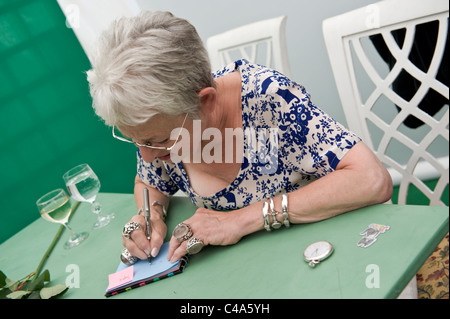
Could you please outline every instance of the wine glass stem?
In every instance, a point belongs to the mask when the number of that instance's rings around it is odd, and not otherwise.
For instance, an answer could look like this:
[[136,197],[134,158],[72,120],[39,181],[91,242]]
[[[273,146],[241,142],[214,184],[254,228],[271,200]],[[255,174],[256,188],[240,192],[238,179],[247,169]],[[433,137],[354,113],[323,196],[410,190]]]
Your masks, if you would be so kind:
[[70,238],[73,238],[75,234],[74,232],[68,224],[67,222],[62,224],[64,225],[63,226],[69,231],[71,235],[70,234]]
[[101,215],[101,213],[102,207],[100,203],[96,201],[94,201],[91,206],[91,209],[94,214]]

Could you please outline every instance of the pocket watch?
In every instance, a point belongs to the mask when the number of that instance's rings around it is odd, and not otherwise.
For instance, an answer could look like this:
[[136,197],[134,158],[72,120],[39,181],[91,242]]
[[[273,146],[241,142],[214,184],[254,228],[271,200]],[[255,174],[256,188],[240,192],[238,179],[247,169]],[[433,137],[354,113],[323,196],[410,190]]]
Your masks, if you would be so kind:
[[303,256],[304,260],[308,263],[310,267],[313,267],[321,261],[329,257],[332,253],[334,249],[333,245],[327,241],[318,241],[309,245],[304,251]]

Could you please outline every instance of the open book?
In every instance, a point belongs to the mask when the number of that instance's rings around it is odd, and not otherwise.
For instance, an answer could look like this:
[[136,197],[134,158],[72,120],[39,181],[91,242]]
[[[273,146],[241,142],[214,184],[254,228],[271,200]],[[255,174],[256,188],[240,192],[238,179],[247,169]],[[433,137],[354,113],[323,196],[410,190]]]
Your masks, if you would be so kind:
[[146,260],[140,260],[132,265],[126,265],[121,262],[118,267],[116,273],[109,275],[109,285],[104,296],[108,297],[136,288],[164,279],[183,272],[184,269],[188,261],[188,256],[184,256],[177,262],[172,264],[167,258],[169,244],[168,242],[163,244],[157,257],[151,259],[151,264]]

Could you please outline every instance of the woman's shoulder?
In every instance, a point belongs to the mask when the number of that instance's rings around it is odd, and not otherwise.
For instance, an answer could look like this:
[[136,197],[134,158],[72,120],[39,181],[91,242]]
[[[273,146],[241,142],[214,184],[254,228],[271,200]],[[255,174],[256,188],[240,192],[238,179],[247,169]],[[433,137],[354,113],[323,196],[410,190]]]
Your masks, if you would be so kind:
[[274,98],[283,98],[288,103],[296,96],[309,96],[305,89],[305,88],[280,72],[271,68],[257,64],[244,60],[240,60],[235,63],[238,65],[242,75],[243,81],[243,85],[247,85],[247,91],[257,95],[260,97]]

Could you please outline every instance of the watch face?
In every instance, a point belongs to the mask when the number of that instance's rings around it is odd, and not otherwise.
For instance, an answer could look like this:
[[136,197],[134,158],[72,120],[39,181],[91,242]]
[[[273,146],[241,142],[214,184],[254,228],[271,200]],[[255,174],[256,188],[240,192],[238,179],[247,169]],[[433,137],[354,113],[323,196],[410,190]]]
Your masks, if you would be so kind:
[[179,226],[175,228],[173,234],[176,238],[184,236],[188,233],[188,227],[184,224],[180,224]]
[[318,241],[308,246],[305,250],[303,256],[306,261],[317,260],[315,261],[320,261],[328,257],[333,251],[333,247],[330,242],[324,241]]
[[192,231],[189,225],[184,223],[181,223],[177,225],[173,232],[173,236],[179,241],[183,241],[186,240],[192,236]]

